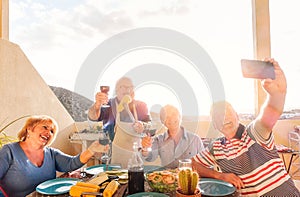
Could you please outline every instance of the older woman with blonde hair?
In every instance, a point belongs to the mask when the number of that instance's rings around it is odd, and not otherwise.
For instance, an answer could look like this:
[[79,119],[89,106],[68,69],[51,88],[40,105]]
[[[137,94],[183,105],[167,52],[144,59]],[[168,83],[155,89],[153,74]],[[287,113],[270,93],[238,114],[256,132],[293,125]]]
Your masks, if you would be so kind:
[[54,148],[48,146],[54,141],[58,131],[57,122],[52,117],[44,115],[39,115],[37,116],[32,116],[28,118],[25,124],[18,134],[19,141],[17,142],[4,145],[0,151],[0,186],[8,196],[25,196],[34,191],[37,185],[47,180],[56,178],[56,172],[67,172],[75,170],[81,167],[97,152],[105,152],[109,149],[109,145],[105,146],[100,145],[98,141],[93,142],[88,148],[88,149],[75,156],[68,155]]

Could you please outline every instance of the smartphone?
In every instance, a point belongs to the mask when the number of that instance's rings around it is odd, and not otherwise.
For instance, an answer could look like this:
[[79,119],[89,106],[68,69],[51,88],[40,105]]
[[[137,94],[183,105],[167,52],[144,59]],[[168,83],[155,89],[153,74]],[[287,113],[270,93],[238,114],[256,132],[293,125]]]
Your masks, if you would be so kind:
[[275,74],[274,67],[272,63],[258,60],[252,60],[242,59],[241,62],[242,73],[245,78],[265,79],[269,78],[274,80],[275,78]]

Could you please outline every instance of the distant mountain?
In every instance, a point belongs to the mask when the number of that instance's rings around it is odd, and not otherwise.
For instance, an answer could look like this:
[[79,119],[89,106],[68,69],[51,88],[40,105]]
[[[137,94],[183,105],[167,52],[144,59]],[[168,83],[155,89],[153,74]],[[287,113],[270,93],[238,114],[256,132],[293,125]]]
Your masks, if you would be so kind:
[[[82,122],[87,120],[87,112],[89,108],[93,103],[93,101],[81,95],[66,89],[59,87],[49,86],[52,90],[56,96],[69,113],[73,119],[77,122]],[[300,109],[296,109],[289,111],[285,111],[280,118],[281,119],[299,119],[300,117]],[[210,117],[206,116],[202,116],[198,117],[192,116],[184,116],[182,121],[187,121],[189,122],[202,120],[200,121],[208,121]],[[256,117],[252,114],[239,114],[240,120],[252,120]],[[151,112],[152,120],[156,121],[160,121],[159,117],[159,113]]]
[[49,86],[52,90],[58,99],[66,109],[74,120],[77,122],[82,122],[87,120],[87,112],[89,108],[93,103],[91,100],[81,95],[66,89],[59,87]]

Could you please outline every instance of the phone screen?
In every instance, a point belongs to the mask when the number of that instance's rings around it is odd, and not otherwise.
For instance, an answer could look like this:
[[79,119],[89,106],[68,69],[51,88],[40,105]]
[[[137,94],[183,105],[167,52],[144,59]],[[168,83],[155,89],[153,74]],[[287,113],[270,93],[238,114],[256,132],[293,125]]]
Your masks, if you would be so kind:
[[275,74],[274,67],[272,63],[258,60],[250,60],[242,59],[241,62],[242,73],[245,78],[265,79],[269,78],[271,79],[275,79]]

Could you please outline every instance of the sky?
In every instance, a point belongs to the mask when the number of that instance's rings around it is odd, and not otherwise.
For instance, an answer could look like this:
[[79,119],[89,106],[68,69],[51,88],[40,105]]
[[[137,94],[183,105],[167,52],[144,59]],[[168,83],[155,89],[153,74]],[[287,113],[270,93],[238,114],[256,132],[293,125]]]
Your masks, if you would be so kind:
[[[253,80],[242,78],[240,67],[240,59],[244,58],[249,59],[253,58],[252,41],[251,0],[244,1],[232,0],[228,1],[216,0],[209,1],[201,0],[153,0],[149,1],[141,0],[129,0],[125,1],[115,0],[53,0],[49,1],[43,0],[38,1],[28,0],[10,0],[9,23],[10,27],[9,39],[20,46],[35,68],[49,85],[60,87],[75,91],[93,100],[95,92],[99,90],[99,85],[104,83],[109,84],[112,88],[110,95],[114,94],[113,88],[116,80],[125,74],[129,74],[136,83],[136,98],[147,102],[150,109],[154,110],[165,104],[169,103],[179,107],[185,115],[191,115],[208,114],[211,102],[221,97],[232,102],[239,111],[248,112],[253,111]],[[274,49],[274,54],[281,54],[286,50],[279,47]],[[273,10],[278,9],[279,1],[274,0]],[[277,34],[279,42],[273,42],[281,46],[280,39],[281,34]],[[282,58],[284,62],[291,64],[286,58]],[[280,23],[273,26],[280,29]],[[292,36],[298,32],[291,31]],[[290,75],[296,75],[297,71]],[[290,97],[296,99],[294,95]]]

